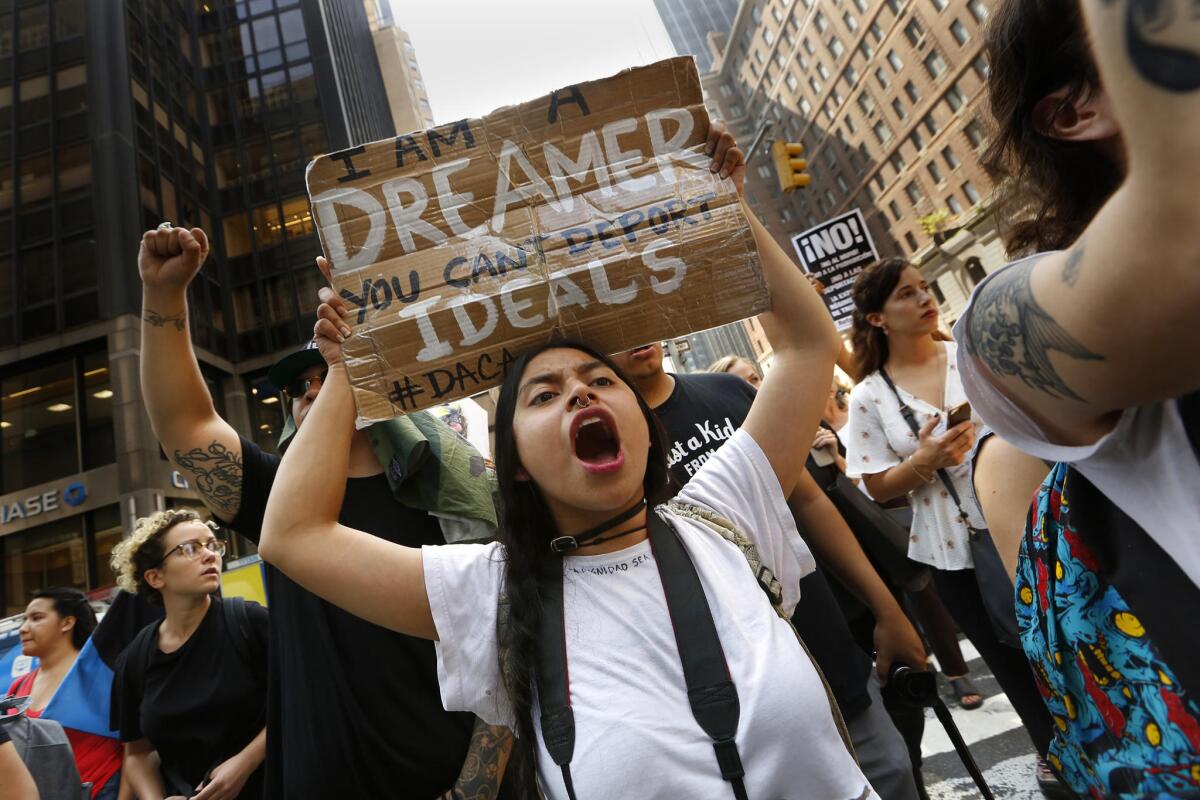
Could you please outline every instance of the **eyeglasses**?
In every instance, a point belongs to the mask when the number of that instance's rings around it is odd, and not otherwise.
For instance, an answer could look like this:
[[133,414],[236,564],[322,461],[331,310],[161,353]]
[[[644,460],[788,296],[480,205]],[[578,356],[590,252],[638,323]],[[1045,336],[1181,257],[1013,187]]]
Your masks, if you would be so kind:
[[301,378],[290,382],[283,387],[283,391],[288,398],[292,400],[300,398],[307,394],[313,383],[322,385],[327,378],[328,372],[327,368],[315,376],[307,379]]
[[190,560],[194,560],[206,550],[222,557],[226,551],[226,544],[224,540],[213,538],[203,542],[196,540],[190,540],[180,543],[165,554],[160,564],[164,563],[167,559],[177,551]]

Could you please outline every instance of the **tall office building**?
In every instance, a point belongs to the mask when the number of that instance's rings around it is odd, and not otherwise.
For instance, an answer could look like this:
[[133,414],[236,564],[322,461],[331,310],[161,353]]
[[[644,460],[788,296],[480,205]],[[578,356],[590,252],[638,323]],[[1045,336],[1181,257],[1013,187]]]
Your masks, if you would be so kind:
[[[367,15],[375,21],[372,28],[375,47],[386,91],[394,128],[399,133],[428,129],[434,125],[433,113],[412,42],[408,33],[392,22],[390,17]],[[378,0],[365,0],[368,8]]]
[[333,0],[25,0],[0,6],[0,562],[0,594],[6,614],[22,609],[32,589],[54,584],[94,589],[112,584],[107,555],[135,518],[164,507],[197,504],[196,496],[162,455],[149,427],[139,392],[140,286],[135,260],[140,233],[164,220],[207,229],[213,252],[190,292],[191,328],[204,375],[218,410],[244,435],[269,446],[279,430],[279,403],[263,378],[267,366],[310,336],[319,277],[312,263],[319,247],[306,199],[303,168],[315,155],[394,134],[363,5]]
[[719,39],[730,30],[739,6],[738,0],[655,0],[655,5],[678,54],[694,56],[701,74],[712,68],[713,57],[708,43],[710,35]]
[[711,112],[725,119],[743,142],[749,142],[766,122],[773,126],[767,138],[804,143],[813,183],[786,196],[778,190],[767,148],[760,148],[748,169],[747,185],[752,207],[788,252],[791,235],[850,209],[861,207],[877,246],[884,255],[901,255],[921,264],[942,305],[946,322],[953,322],[974,284],[1003,261],[1003,248],[987,202],[993,186],[977,161],[987,138],[985,83],[988,67],[982,51],[982,27],[989,13],[987,0],[743,0],[724,51],[703,81]]

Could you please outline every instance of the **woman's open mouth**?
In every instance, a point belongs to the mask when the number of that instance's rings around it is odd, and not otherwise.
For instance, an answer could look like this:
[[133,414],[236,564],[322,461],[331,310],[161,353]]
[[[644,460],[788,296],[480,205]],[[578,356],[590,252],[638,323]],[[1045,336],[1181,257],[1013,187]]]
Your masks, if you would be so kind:
[[215,567],[211,567],[202,571],[202,577],[213,576],[220,578],[220,571]]
[[654,344],[648,344],[634,349],[630,351],[630,355],[636,358],[643,358],[648,356],[653,352]]
[[624,459],[615,423],[607,412],[597,407],[578,412],[571,425],[571,436],[575,455],[587,472],[594,474],[606,474],[616,471],[623,465]]

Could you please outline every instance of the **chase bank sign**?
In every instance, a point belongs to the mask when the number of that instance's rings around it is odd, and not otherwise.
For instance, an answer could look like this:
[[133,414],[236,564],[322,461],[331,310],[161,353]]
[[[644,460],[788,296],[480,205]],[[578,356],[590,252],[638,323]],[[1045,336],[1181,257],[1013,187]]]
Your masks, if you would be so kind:
[[47,512],[59,510],[62,506],[76,507],[87,501],[88,493],[85,483],[74,481],[65,486],[9,503],[0,505],[0,526],[15,521],[35,517]]

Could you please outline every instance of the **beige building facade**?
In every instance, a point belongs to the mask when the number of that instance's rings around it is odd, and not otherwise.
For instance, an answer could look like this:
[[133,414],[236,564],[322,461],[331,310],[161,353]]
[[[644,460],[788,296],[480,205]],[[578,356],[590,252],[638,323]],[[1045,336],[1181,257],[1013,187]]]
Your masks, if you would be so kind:
[[[920,264],[932,282],[948,323],[957,317],[976,282],[1006,261],[988,206],[993,186],[978,161],[989,131],[985,84],[988,70],[982,40],[991,0],[743,0],[729,35],[709,36],[714,68],[701,77],[712,116],[722,118],[747,148],[764,125],[769,126],[747,169],[747,197],[756,214],[790,254],[793,235],[855,207],[861,209],[882,256],[903,256]],[[812,184],[787,195],[779,191],[768,150],[773,139],[804,143]]]
[[382,73],[390,109],[397,134],[428,129],[434,125],[434,119],[428,96],[410,36],[393,21],[385,0],[363,0],[373,35],[376,53]]

